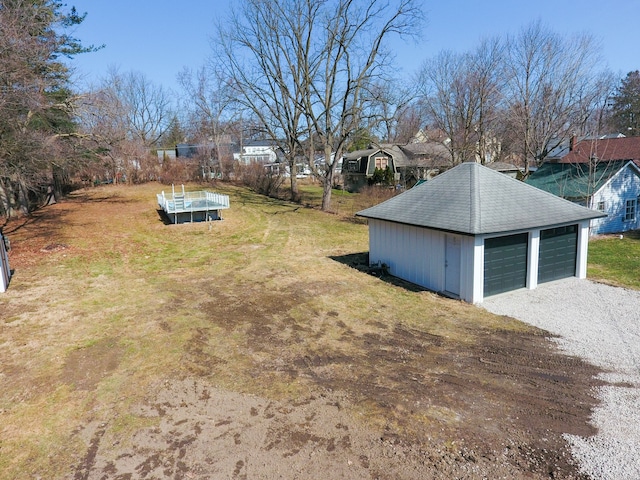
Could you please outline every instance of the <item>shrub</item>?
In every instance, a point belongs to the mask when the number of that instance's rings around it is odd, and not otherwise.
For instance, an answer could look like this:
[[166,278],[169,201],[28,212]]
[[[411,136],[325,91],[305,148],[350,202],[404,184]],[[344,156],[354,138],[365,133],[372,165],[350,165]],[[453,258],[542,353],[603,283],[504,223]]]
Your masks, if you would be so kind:
[[239,179],[242,184],[263,195],[274,197],[278,196],[279,190],[285,180],[283,176],[268,169],[263,165],[255,162],[251,164],[239,167]]
[[372,176],[369,180],[369,185],[385,185],[390,186],[394,184],[394,175],[388,165],[384,170],[376,167]]
[[199,167],[197,161],[186,159],[166,159],[163,163],[160,175],[160,181],[164,184],[172,184],[181,183],[198,180],[200,176]]

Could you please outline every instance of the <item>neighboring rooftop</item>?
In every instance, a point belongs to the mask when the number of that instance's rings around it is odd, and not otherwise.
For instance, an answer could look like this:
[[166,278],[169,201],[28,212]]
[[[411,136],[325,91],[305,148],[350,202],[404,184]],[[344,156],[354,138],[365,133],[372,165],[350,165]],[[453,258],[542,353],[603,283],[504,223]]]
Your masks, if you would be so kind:
[[593,166],[591,171],[588,163],[546,163],[541,166],[525,181],[528,184],[566,199],[575,200],[583,200],[590,196],[598,190],[625,165],[630,162],[627,160],[600,161]]
[[640,166],[640,137],[624,137],[620,138],[588,139],[577,142],[571,151],[557,161],[561,163],[588,163],[590,159],[594,158],[600,161],[625,160],[632,160],[636,165]]
[[585,208],[473,162],[461,164],[437,176],[433,179],[373,207],[358,212],[357,216],[472,235],[509,232],[558,225],[606,216],[602,213]]
[[410,143],[405,145],[391,144],[383,144],[372,147],[368,149],[351,152],[344,155],[345,160],[349,160],[358,159],[382,151],[392,156],[397,167],[419,166],[432,167],[450,166],[451,162],[450,156],[446,147],[442,143],[436,142],[422,142],[420,143]]
[[555,138],[550,141],[551,145],[555,144],[555,147],[551,148],[551,149],[546,156],[545,161],[558,161],[569,153],[574,148],[576,144],[582,141],[597,141],[605,139],[610,139],[625,138],[625,135],[618,133],[612,133],[596,136],[582,136],[580,137],[574,136],[560,140]]

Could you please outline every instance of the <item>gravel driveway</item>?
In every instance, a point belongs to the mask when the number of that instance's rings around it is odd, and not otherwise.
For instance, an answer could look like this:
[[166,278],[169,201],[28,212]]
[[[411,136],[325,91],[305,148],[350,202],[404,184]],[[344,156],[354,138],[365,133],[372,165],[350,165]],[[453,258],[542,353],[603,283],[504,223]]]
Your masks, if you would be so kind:
[[560,336],[555,340],[566,354],[578,356],[607,371],[601,377],[608,385],[599,388],[597,393],[602,402],[594,412],[592,420],[599,432],[596,436],[587,438],[567,435],[567,439],[583,471],[595,479],[640,479],[640,292],[572,278],[544,284],[533,290],[520,290],[488,298],[483,304],[484,308],[493,313],[510,316]]

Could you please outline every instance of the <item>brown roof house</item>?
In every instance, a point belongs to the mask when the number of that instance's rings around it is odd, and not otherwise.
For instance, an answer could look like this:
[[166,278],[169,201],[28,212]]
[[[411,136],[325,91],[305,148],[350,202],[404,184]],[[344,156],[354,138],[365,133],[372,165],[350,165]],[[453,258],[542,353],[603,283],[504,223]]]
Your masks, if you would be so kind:
[[632,161],[640,167],[640,137],[626,137],[610,138],[588,139],[577,141],[574,136],[571,140],[569,151],[567,154],[556,160],[559,163],[569,163],[573,164],[595,162],[604,162],[620,160],[628,161]]
[[540,283],[570,277],[586,278],[589,220],[606,215],[558,197],[476,163],[461,164],[401,194],[370,208],[361,211],[356,214],[369,220],[369,264],[384,265],[390,274],[429,289],[472,303],[480,303],[487,296],[521,288],[534,289]]

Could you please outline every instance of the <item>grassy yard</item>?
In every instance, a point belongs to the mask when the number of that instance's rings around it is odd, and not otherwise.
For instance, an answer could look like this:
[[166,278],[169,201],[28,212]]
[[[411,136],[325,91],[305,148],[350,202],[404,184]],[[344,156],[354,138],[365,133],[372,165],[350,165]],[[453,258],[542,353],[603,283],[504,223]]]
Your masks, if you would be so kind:
[[[371,438],[394,438],[406,445],[443,445],[447,455],[461,455],[449,445],[460,444],[483,451],[487,468],[501,468],[511,461],[514,470],[493,471],[503,477],[528,464],[520,458],[501,458],[506,438],[517,447],[509,452],[535,452],[540,471],[546,450],[562,446],[561,432],[581,434],[589,414],[592,371],[574,359],[561,358],[549,345],[541,332],[516,321],[397,282],[385,281],[352,267],[353,258],[367,259],[368,235],[366,224],[353,221],[353,213],[367,206],[361,197],[334,191],[334,216],[307,206],[318,202],[318,187],[304,187],[302,205],[264,198],[242,188],[221,185],[216,191],[230,195],[231,209],[223,211],[224,221],[167,226],[159,217],[154,197],[163,187],[152,183],[135,187],[107,186],[77,191],[68,201],[42,209],[30,218],[9,223],[5,229],[12,242],[11,260],[14,273],[9,290],[0,297],[0,478],[104,478],[88,475],[99,457],[118,459],[134,457],[134,436],[161,428],[161,418],[141,414],[140,405],[153,405],[155,392],[163,386],[194,377],[212,389],[287,403],[292,411],[311,399],[338,397],[340,408],[351,415],[350,434],[355,442],[357,427],[371,432]],[[179,448],[154,454],[151,446],[148,458],[178,458]],[[610,245],[629,244],[638,252],[638,238],[612,241]],[[487,417],[509,420],[487,431]],[[555,370],[572,372],[570,378],[556,383]],[[600,259],[598,251],[608,243],[593,242],[592,257]],[[321,438],[303,432],[289,439]],[[175,436],[186,423],[179,421],[170,433]],[[258,418],[248,415],[240,420],[244,426]],[[469,461],[460,456],[446,468]],[[113,463],[104,468],[115,477]],[[386,461],[378,452],[369,456]]]
[[615,235],[591,240],[589,246],[588,269],[588,277],[594,280],[600,281],[614,285],[636,289],[640,289],[640,230],[625,233],[622,239]]
[[[396,193],[394,190],[375,188],[366,188],[360,193],[353,193],[343,190],[333,190],[331,200],[331,209],[333,213],[345,217],[352,217],[359,211],[377,204],[391,197]],[[301,203],[313,207],[320,207],[322,200],[322,187],[314,183],[301,183],[299,187]]]

